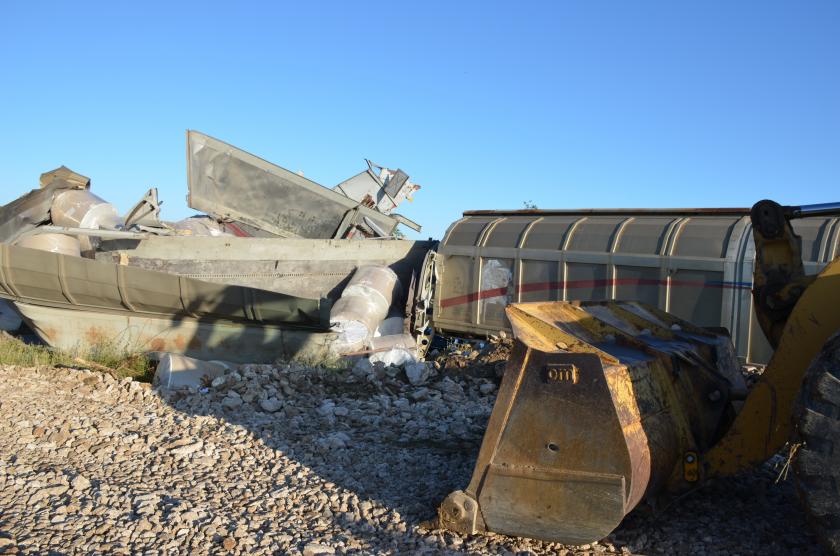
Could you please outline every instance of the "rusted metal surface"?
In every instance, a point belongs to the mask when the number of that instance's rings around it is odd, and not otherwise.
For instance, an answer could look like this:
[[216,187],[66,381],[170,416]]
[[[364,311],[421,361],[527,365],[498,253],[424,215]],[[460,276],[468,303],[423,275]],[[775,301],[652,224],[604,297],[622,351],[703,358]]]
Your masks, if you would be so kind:
[[489,531],[569,543],[590,542],[607,536],[642,499],[652,499],[663,493],[677,493],[691,487],[695,478],[684,470],[684,455],[708,450],[718,439],[719,431],[732,418],[732,398],[743,390],[729,339],[708,332],[658,310],[635,303],[556,303],[513,304],[506,309],[517,340],[478,457],[470,485],[448,497],[438,510],[441,526],[467,533]]
[[296,358],[319,360],[327,357],[335,333],[293,329],[277,325],[202,319],[135,313],[122,313],[72,309],[16,302],[16,307],[36,334],[49,346],[70,351],[103,346],[132,353],[149,351],[177,353],[203,360],[223,360],[242,363],[268,363]]
[[329,328],[329,303],[246,287],[210,283],[180,276],[9,245],[0,243],[0,297],[13,301],[22,315],[48,344],[67,348],[90,347],[97,342],[107,341],[135,349],[167,350],[201,356],[219,348],[251,358],[246,343],[236,343],[235,337],[252,338],[277,349],[274,359],[288,351],[278,330],[300,330],[302,335],[327,332]]

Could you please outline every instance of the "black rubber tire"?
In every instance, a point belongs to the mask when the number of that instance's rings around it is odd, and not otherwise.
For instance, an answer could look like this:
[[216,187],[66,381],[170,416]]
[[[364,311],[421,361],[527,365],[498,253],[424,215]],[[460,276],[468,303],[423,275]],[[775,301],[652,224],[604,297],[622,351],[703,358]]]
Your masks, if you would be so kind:
[[798,492],[812,528],[820,541],[832,554],[840,555],[840,332],[827,341],[806,372],[794,415],[796,426],[794,442],[801,443],[796,452],[793,462]]

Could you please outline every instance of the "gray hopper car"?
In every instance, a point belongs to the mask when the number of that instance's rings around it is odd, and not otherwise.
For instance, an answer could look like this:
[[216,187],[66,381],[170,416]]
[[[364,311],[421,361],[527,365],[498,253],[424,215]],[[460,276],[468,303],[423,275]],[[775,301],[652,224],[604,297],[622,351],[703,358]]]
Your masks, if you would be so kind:
[[[503,306],[512,302],[563,300],[636,300],[648,303],[701,326],[726,328],[731,333],[738,355],[748,362],[767,363],[772,352],[755,319],[751,296],[754,250],[748,209],[625,209],[617,210],[545,211],[470,211],[450,226],[436,253],[437,285],[433,306],[435,328],[455,333],[483,335],[509,329]],[[805,271],[815,274],[837,255],[840,234],[837,217],[814,217],[795,221],[794,230],[802,237]]]

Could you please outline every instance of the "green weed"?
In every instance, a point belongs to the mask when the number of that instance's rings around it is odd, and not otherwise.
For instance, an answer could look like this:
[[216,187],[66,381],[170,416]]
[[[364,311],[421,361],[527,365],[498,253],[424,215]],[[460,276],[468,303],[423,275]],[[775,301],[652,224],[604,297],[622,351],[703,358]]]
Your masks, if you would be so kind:
[[151,382],[154,375],[155,364],[144,354],[129,352],[114,345],[103,343],[84,350],[69,351],[54,349],[44,345],[28,344],[5,333],[0,333],[0,364],[31,367],[38,366],[60,366],[78,368],[88,368],[95,371],[107,372],[119,378],[128,377],[144,382]]

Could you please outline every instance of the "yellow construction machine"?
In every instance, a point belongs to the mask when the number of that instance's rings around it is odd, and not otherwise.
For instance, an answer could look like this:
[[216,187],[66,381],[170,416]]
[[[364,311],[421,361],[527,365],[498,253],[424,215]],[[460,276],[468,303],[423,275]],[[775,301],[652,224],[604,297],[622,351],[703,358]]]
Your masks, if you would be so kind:
[[776,351],[757,383],[747,389],[728,336],[693,325],[657,309],[634,302],[547,302],[512,304],[506,309],[516,340],[468,487],[450,494],[437,510],[440,526],[464,533],[494,532],[574,544],[591,542],[607,536],[643,500],[654,507],[712,478],[732,475],[760,464],[789,445],[799,492],[816,533],[833,553],[840,553],[840,318],[840,258],[836,258],[816,276],[804,275],[800,241],[789,220],[810,215],[840,214],[840,203],[787,208],[765,199],[750,210],[756,251],[753,288],[754,304],[762,329]]

